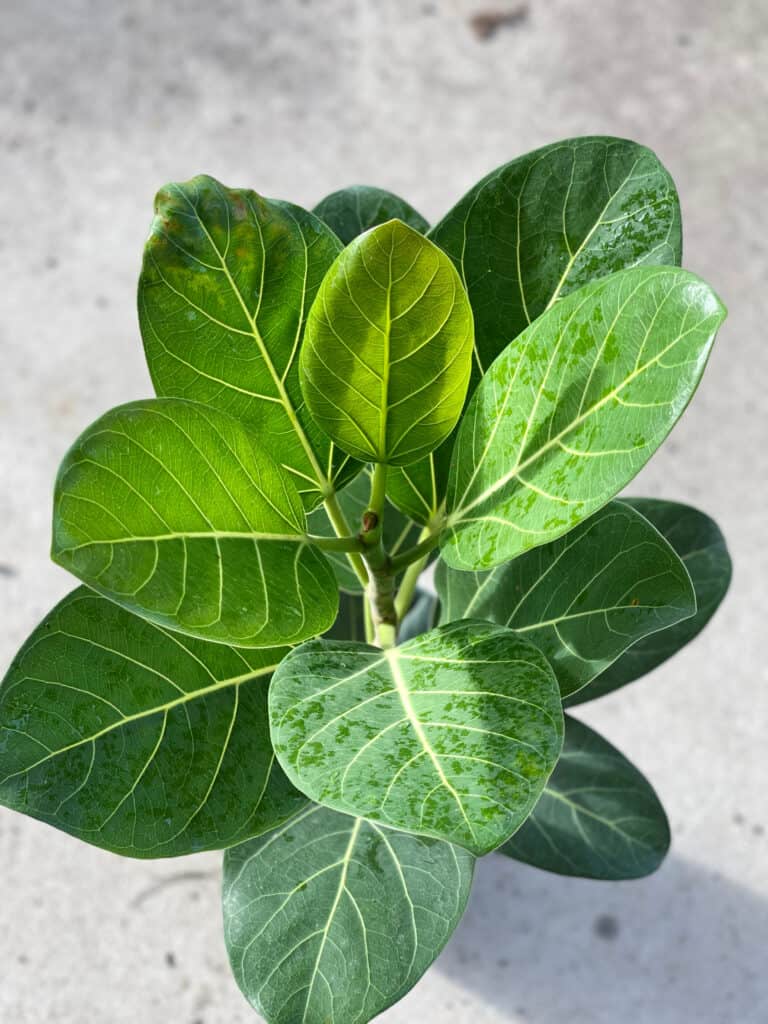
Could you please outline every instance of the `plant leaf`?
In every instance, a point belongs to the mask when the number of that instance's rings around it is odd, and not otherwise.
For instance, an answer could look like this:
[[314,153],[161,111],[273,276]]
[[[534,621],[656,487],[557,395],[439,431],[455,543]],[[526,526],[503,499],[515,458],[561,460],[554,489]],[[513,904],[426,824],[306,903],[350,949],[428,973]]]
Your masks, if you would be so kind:
[[310,798],[330,807],[415,833],[436,836],[482,854],[500,845],[525,820],[556,762],[563,734],[560,695],[552,670],[537,648],[507,629],[486,623],[466,621],[432,630],[403,645],[386,651],[360,644],[313,640],[289,654],[275,674],[270,689],[271,735],[276,754],[288,777]]
[[54,504],[53,559],[93,588],[154,622],[206,639],[250,647],[271,646],[296,642],[323,631],[333,623],[338,605],[334,574],[322,554],[306,542],[302,503],[288,476],[272,462],[244,424],[211,407],[170,398],[133,402],[106,413],[82,434],[64,458],[57,479]]
[[293,204],[266,199],[251,190],[231,189],[204,175],[185,182],[168,184],[158,193],[138,290],[139,318],[150,372],[158,395],[189,399],[218,407],[249,424],[255,437],[270,437],[270,450],[292,477],[307,508],[313,507],[357,470],[346,455],[339,453],[313,422],[305,408],[299,387],[297,357],[307,312],[323,278],[342,246],[320,219]]
[[387,496],[393,504],[417,523],[427,525],[438,520],[447,489],[452,455],[455,445],[457,429],[434,451],[416,461],[405,466],[390,467],[387,482]]
[[312,805],[274,832],[228,851],[224,860],[224,907],[225,938],[233,973],[244,995],[269,1024],[364,1024],[403,996],[419,979],[444,946],[462,916],[470,892],[474,860],[465,850],[436,840],[409,835]]
[[276,764],[270,743],[267,714],[267,680],[287,649],[240,650],[176,635],[133,615],[82,586],[67,596],[43,621],[21,648],[0,688],[0,802],[102,848],[133,858],[167,857],[226,847],[275,827],[306,802],[292,787]]
[[573,693],[590,682],[640,638],[692,616],[696,610],[696,598],[688,572],[669,543],[643,516],[627,505],[615,500],[563,537],[485,573],[460,572],[438,562],[436,584],[441,600],[443,622],[464,618],[480,618],[504,625],[521,633],[538,646],[551,662],[564,697]]
[[582,137],[551,144],[499,167],[474,186],[428,235],[451,256],[461,274],[475,314],[475,376],[480,377],[507,344],[557,300],[596,279],[630,267],[680,264],[682,249],[679,201],[671,177],[651,150],[630,141],[608,137]]
[[[371,490],[371,469],[367,466],[355,479],[337,494],[337,500],[353,533],[357,533],[362,527],[363,514],[368,509]],[[383,523],[383,544],[391,556],[413,545],[418,541],[421,529],[387,501],[385,505]],[[346,555],[342,552],[324,552],[334,568],[339,586],[342,590],[352,594],[361,594],[363,588]],[[322,506],[308,515],[308,530],[312,535],[333,537],[337,536],[325,510]]]
[[325,634],[328,639],[349,640],[365,642],[365,619],[364,598],[360,595],[350,594],[342,591],[340,595],[339,610],[336,620],[333,625]]
[[494,362],[475,393],[462,420],[452,463],[447,500],[448,522],[441,540],[444,561],[458,569],[488,569],[565,533],[612,498],[650,458],[684,410],[699,381],[717,329],[726,312],[708,285],[688,272],[672,268],[640,268],[615,274],[566,297],[529,327]]
[[687,505],[655,499],[632,498],[622,500],[647,518],[674,548],[690,575],[696,596],[697,610],[693,616],[635,643],[610,667],[581,692],[572,696],[568,702],[574,705],[600,697],[652,671],[697,636],[709,621],[727,592],[731,577],[731,562],[723,536],[715,522],[703,513]]
[[312,212],[332,229],[345,245],[349,244],[354,238],[368,230],[393,219],[399,219],[423,235],[429,228],[429,224],[410,204],[391,192],[372,186],[354,185],[333,192],[318,203]]
[[354,240],[340,255],[324,279],[308,317],[305,340],[300,353],[300,379],[307,406],[317,422],[343,450],[366,461],[406,464],[433,450],[451,432],[461,413],[469,379],[472,348],[472,313],[455,268],[443,252],[401,221],[388,221]]
[[521,828],[499,851],[510,857],[557,874],[605,880],[639,879],[655,871],[664,859],[670,844],[669,826],[663,807],[649,782],[622,754],[595,732],[577,720],[566,715],[565,744],[557,766],[533,812]]

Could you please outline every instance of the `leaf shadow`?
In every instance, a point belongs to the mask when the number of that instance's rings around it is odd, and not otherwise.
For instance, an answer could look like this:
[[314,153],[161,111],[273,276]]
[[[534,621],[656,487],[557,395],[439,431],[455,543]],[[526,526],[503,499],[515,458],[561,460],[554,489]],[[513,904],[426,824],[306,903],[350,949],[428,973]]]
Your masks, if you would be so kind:
[[656,874],[640,881],[610,884],[550,875],[498,855],[479,862],[470,905],[453,939],[437,962],[436,969],[458,985],[457,1003],[462,987],[481,997],[504,1020],[537,1024],[614,1024],[618,1020],[658,1024],[735,1024],[768,1020],[768,992],[764,972],[764,945],[768,927],[768,900],[713,871],[678,856],[671,856]]

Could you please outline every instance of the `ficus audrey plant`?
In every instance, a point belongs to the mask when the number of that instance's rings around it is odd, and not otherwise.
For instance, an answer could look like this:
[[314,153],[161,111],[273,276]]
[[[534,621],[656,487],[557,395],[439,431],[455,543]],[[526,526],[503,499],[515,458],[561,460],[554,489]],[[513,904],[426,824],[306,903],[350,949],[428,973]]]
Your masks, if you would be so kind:
[[[20,650],[0,688],[0,801],[118,855],[151,859],[224,849],[224,931],[235,980],[270,1024],[364,1024],[407,992],[437,956],[459,921],[469,896],[475,858],[494,852],[561,874],[611,880],[641,877],[658,867],[669,845],[668,823],[655,791],[628,759],[564,709],[615,690],[659,665],[700,632],[726,592],[731,568],[722,535],[705,514],[668,500],[615,498],[664,440],[694,394],[725,310],[707,283],[681,268],[681,215],[673,181],[652,152],[630,141],[590,136],[553,144],[494,170],[432,228],[405,201],[379,189],[355,186],[330,195],[312,212],[201,176],[159,192],[138,288],[139,320],[156,396],[106,412],[74,442],[54,485],[53,559],[83,582],[44,619]],[[437,597],[418,580],[434,558]]]

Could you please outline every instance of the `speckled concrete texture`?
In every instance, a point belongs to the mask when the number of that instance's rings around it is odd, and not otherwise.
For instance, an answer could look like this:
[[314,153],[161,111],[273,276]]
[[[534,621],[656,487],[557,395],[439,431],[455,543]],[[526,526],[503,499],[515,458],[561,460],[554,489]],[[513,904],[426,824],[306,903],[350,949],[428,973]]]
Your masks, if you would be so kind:
[[[531,0],[527,3],[393,0],[153,1],[0,1],[0,232],[2,384],[0,388],[0,659],[5,665],[33,625],[73,582],[47,561],[51,487],[57,463],[75,435],[107,407],[151,393],[139,343],[133,294],[154,191],[165,181],[204,172],[308,205],[340,185],[362,181],[393,188],[434,219],[490,168],[533,147],[569,135],[598,132],[634,137],[656,149],[677,180],[685,210],[686,264],[716,285],[731,311],[703,385],[673,437],[630,491],[691,501],[717,517],[727,535],[735,561],[734,587],[720,614],[698,643],[641,683],[579,712],[643,767],[665,800],[674,829],[674,851],[659,874],[642,882],[610,885],[556,878],[496,857],[481,862],[472,904],[451,944],[425,980],[383,1019],[394,1024],[418,1020],[462,1024],[764,1024],[768,1019],[765,949],[768,932],[768,777],[765,636],[766,348],[768,249],[768,7],[763,0]],[[0,1020],[4,1024],[240,1024],[255,1019],[228,975],[219,917],[218,856],[145,863],[120,860],[7,811],[0,816]],[[481,16],[488,12],[521,12],[495,30]]]

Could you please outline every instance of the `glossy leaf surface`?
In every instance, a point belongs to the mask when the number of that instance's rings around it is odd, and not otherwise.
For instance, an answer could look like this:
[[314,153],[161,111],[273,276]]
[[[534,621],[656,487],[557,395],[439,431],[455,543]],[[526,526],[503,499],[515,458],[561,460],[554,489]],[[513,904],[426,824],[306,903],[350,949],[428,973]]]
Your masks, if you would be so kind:
[[543,651],[555,671],[563,696],[568,696],[590,682],[637,640],[695,614],[697,602],[689,575],[672,547],[644,517],[623,502],[612,502],[562,538],[529,552],[489,572],[475,573],[453,570],[440,561],[435,577],[442,606],[442,618],[446,623],[461,618],[479,618],[505,625],[526,636]]
[[530,811],[556,762],[563,736],[559,689],[551,668],[536,647],[505,628],[481,622],[461,622],[430,631],[398,647],[383,651],[366,645],[318,640],[302,645],[283,661],[270,686],[271,735],[275,751],[288,777],[310,798],[333,808],[419,834],[431,835],[459,844],[480,855],[498,846],[520,825]]
[[585,689],[571,697],[570,703],[576,704],[602,696],[652,671],[697,636],[709,621],[727,592],[731,577],[731,562],[723,535],[714,521],[703,513],[685,504],[654,499],[632,498],[623,500],[648,519],[675,549],[690,575],[696,595],[697,609],[693,616],[637,642]]
[[273,828],[304,803],[275,762],[269,738],[266,695],[270,675],[287,649],[240,650],[171,633],[138,617],[84,587],[73,591],[47,616],[22,647],[0,687],[0,802],[100,847],[132,858],[166,857],[226,847]]
[[364,1024],[406,993],[438,955],[461,917],[471,888],[474,858],[463,849],[432,839],[410,835],[312,805],[274,832],[228,851],[224,863],[224,901],[225,937],[233,972],[244,995],[269,1024]]
[[472,348],[472,313],[456,270],[444,253],[412,228],[392,220],[355,239],[341,254],[323,281],[308,317],[305,339],[300,356],[301,385],[309,410],[322,428],[347,453],[367,461],[406,464],[428,453],[449,435],[460,415],[468,386]]
[[717,330],[726,312],[707,284],[687,272],[672,268],[639,268],[611,276],[565,298],[522,333],[492,365],[474,395],[463,418],[452,463],[447,502],[449,527],[441,543],[444,561],[459,569],[488,569],[567,532],[613,497],[644,465],[682,414],[700,379]]
[[500,851],[518,860],[558,874],[605,880],[635,879],[650,874],[658,868],[667,853],[670,841],[669,826],[663,807],[649,782],[623,755],[595,732],[575,719],[566,716],[565,742],[560,760],[531,816]]
[[680,264],[682,247],[679,202],[671,177],[651,151],[631,141],[607,137],[586,137],[565,140],[542,148],[499,167],[473,187],[429,234],[451,257],[462,275],[475,315],[476,339],[475,375],[479,378],[506,345],[560,298],[598,278],[635,266]]
[[289,203],[266,199],[251,190],[227,188],[211,177],[200,176],[183,183],[170,183],[157,194],[155,216],[146,248],[138,295],[140,323],[150,372],[158,395],[185,398],[215,406],[248,423],[257,439],[270,438],[270,451],[291,475],[308,509],[321,501],[323,492],[341,484],[354,470],[345,454],[339,453],[306,412],[299,387],[297,357],[307,313],[324,276],[342,247],[334,235],[315,215]]
[[[371,490],[371,467],[366,467],[356,478],[335,496],[353,535],[361,531],[363,514],[369,506]],[[420,533],[419,527],[405,516],[387,500],[384,508],[383,531],[383,544],[391,556],[417,543]],[[325,552],[326,556],[333,566],[339,586],[347,593],[362,594],[362,586],[347,557],[343,552]],[[332,537],[336,534],[325,510],[322,506],[308,515],[308,530],[312,535]]]
[[55,490],[53,560],[108,597],[158,623],[205,639],[245,646],[267,646],[298,642],[331,626],[337,611],[337,593],[333,571],[324,556],[305,541],[304,509],[296,489],[243,424],[215,408],[172,399],[134,402],[108,412],[84,432],[67,454],[59,471]]
[[390,192],[376,187],[358,185],[347,187],[332,193],[319,202],[312,212],[328,225],[345,245],[367,230],[394,219],[402,221],[420,233],[425,233],[429,227],[428,223],[409,203]]

